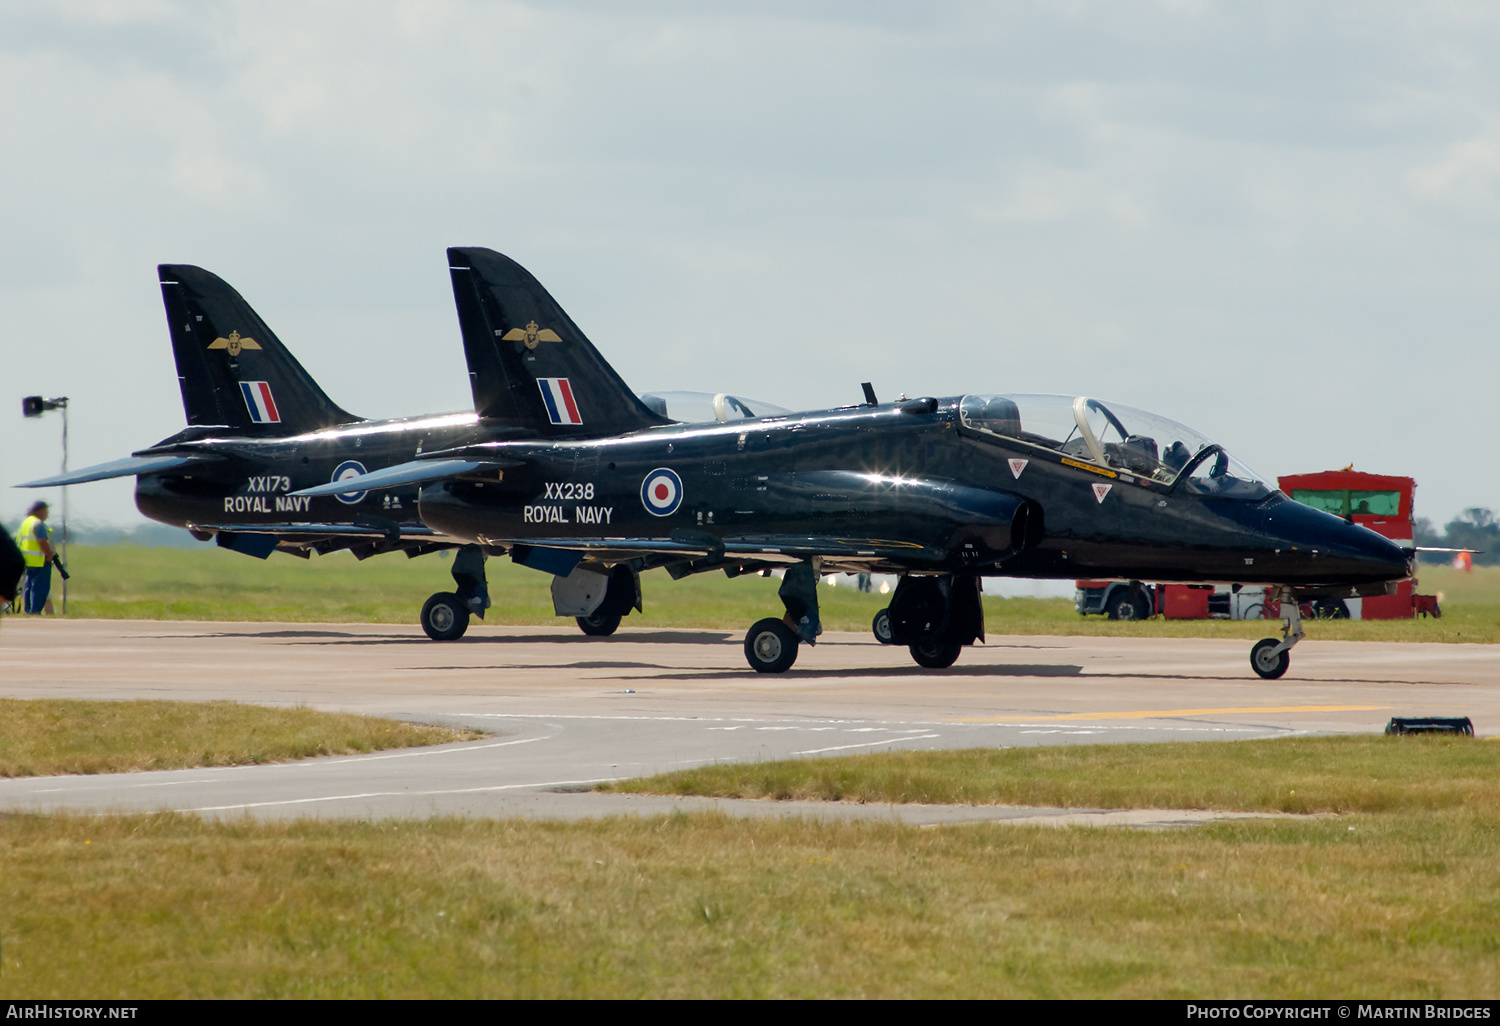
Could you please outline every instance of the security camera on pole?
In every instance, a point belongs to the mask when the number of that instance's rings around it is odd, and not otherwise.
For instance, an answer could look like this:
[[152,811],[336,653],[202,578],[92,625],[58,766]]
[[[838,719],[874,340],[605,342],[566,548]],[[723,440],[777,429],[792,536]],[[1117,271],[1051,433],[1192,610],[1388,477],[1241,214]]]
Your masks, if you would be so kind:
[[[68,467],[68,396],[46,399],[39,395],[23,397],[23,415],[29,418],[42,416],[46,412],[60,409],[62,413],[62,473],[66,475]],[[65,485],[62,491],[62,513],[60,529],[60,541],[57,547],[57,563],[62,582],[61,612],[67,614],[67,572],[64,568],[66,561],[68,511],[67,502],[68,491]]]

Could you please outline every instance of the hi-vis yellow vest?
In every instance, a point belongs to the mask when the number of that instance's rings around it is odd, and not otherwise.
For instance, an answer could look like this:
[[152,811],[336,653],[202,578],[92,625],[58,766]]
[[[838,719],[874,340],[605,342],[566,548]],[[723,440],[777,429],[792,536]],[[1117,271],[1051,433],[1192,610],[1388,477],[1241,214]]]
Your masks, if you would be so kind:
[[23,555],[27,567],[41,567],[45,565],[46,561],[42,551],[40,541],[36,536],[36,527],[43,522],[32,514],[25,519],[15,537],[17,545]]

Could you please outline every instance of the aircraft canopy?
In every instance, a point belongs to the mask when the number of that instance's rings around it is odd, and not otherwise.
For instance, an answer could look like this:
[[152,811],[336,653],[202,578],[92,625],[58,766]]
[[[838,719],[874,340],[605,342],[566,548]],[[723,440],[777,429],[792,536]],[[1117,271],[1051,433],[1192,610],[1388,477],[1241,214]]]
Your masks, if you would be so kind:
[[770,416],[783,416],[792,412],[784,408],[761,400],[723,393],[710,393],[687,391],[656,391],[640,394],[639,398],[655,413],[681,423],[711,423],[753,419]]
[[969,394],[960,401],[960,424],[977,436],[1016,441],[1057,451],[1076,459],[1146,478],[1171,487],[1183,476],[1181,487],[1192,493],[1250,499],[1267,497],[1273,490],[1264,479],[1201,434],[1161,416],[1127,406],[1081,396],[1009,394],[995,395]]

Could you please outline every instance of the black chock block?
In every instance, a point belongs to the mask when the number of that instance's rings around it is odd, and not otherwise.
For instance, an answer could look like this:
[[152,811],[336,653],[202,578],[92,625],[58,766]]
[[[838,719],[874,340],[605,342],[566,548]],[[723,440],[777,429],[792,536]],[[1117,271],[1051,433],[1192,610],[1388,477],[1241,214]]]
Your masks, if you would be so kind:
[[1385,729],[1387,735],[1439,733],[1474,736],[1474,727],[1469,717],[1392,717]]

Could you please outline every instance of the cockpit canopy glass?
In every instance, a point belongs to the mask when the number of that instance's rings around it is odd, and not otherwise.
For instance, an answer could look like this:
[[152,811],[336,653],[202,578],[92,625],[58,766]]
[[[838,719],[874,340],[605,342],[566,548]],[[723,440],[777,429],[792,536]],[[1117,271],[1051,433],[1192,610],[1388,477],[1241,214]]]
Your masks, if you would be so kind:
[[657,391],[638,395],[643,403],[657,414],[682,423],[711,423],[754,419],[763,417],[788,415],[791,411],[771,403],[726,393],[709,393],[686,391]]
[[965,395],[960,402],[961,425],[980,436],[1014,440],[1051,449],[1076,459],[1143,477],[1171,487],[1186,472],[1180,487],[1189,492],[1240,498],[1263,498],[1273,491],[1260,477],[1201,434],[1161,416],[1112,402],[1108,403],[1092,398],[1052,395]]

